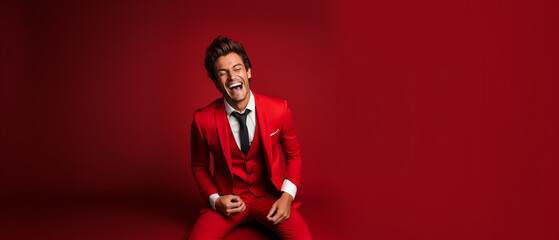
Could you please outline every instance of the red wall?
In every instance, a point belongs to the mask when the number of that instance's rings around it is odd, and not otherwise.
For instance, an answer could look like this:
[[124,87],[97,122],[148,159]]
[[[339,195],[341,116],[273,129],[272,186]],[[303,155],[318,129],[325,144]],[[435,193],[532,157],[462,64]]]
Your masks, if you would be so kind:
[[204,50],[219,33],[244,43],[253,64],[252,91],[287,99],[292,109],[304,152],[304,174],[298,197],[303,203],[300,209],[315,237],[353,239],[364,236],[376,239],[556,239],[558,219],[559,99],[559,52],[558,3],[554,1],[377,1],[364,4],[353,1],[328,2],[286,1],[279,3],[215,1],[200,3],[180,1],[132,1],[119,3],[91,1],[55,1],[50,3],[11,2],[2,6],[1,137],[0,194],[4,203],[43,201],[51,202],[114,201],[142,196],[159,203],[187,204],[190,210],[185,218],[195,219],[203,201],[198,197],[189,166],[189,127],[193,111],[220,96],[203,69]]

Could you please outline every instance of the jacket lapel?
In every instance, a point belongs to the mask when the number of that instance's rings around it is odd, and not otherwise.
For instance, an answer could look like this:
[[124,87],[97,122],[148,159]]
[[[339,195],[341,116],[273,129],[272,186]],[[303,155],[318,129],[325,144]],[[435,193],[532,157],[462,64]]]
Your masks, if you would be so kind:
[[228,129],[226,124],[229,124],[228,121],[224,107],[224,103],[223,100],[222,100],[217,103],[215,114],[214,113],[218,132],[218,136],[223,153],[226,161],[228,165],[229,169],[232,169],[232,164],[229,144]]
[[276,172],[271,169],[273,165],[271,161],[272,159],[272,151],[271,138],[269,134],[270,133],[268,125],[267,113],[266,108],[262,103],[259,95],[252,93],[255,100],[257,120],[263,147],[264,147],[266,162],[267,163],[269,176],[272,177],[272,172]]

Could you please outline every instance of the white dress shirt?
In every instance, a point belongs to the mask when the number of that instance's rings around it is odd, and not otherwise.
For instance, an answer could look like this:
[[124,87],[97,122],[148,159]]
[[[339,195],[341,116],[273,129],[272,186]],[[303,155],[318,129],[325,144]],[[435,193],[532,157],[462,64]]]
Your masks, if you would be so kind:
[[[238,120],[231,114],[234,112],[238,112],[242,114],[248,109],[250,110],[247,116],[246,124],[247,126],[249,141],[250,146],[253,141],[256,128],[256,115],[255,100],[251,91],[248,104],[244,110],[240,112],[231,107],[229,103],[224,99],[225,110],[233,135],[238,146],[241,148],[240,131],[240,124]],[[297,191],[297,187],[288,179],[285,179],[280,191],[289,193],[294,199]],[[209,198],[210,204],[215,211],[215,200],[219,197],[218,193],[213,193]]]

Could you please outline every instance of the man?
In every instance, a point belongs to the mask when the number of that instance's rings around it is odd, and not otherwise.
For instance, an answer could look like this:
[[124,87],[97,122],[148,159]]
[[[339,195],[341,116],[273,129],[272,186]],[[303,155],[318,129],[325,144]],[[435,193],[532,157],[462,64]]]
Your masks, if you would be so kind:
[[[254,93],[250,90],[251,68],[250,61],[242,45],[228,38],[218,36],[206,50],[205,67],[209,76],[223,96],[202,109],[195,111],[191,131],[191,161],[193,174],[203,198],[209,205],[203,210],[191,233],[190,239],[221,239],[240,223],[255,220],[272,230],[283,239],[310,239],[310,234],[306,224],[293,203],[301,177],[301,153],[291,114],[285,100],[268,97]],[[210,170],[210,153],[214,160],[214,175]],[[285,163],[280,162],[280,149],[285,157]]]

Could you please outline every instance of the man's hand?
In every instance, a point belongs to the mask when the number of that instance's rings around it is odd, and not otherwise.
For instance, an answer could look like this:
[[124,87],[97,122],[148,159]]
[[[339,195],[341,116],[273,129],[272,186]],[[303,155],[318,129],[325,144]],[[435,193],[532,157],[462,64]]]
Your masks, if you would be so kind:
[[292,205],[293,198],[289,193],[283,192],[281,196],[272,206],[267,216],[267,220],[276,225],[288,219],[289,219],[291,210],[291,203]]
[[233,214],[239,213],[245,210],[246,206],[245,204],[239,196],[235,195],[225,195],[217,198],[215,202],[215,206],[217,211],[226,216],[229,216]]

